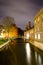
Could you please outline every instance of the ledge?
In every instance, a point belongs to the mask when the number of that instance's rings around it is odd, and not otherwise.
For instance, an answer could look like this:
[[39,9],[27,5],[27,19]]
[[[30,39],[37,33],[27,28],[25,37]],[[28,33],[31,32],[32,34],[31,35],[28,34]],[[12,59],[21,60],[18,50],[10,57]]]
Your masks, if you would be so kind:
[[8,40],[8,41],[1,45],[0,46],[0,51],[4,49],[4,48],[10,44],[8,43],[12,41],[10,40]]
[[31,44],[43,51],[43,43],[35,41],[31,42],[33,41],[29,41],[30,43]]

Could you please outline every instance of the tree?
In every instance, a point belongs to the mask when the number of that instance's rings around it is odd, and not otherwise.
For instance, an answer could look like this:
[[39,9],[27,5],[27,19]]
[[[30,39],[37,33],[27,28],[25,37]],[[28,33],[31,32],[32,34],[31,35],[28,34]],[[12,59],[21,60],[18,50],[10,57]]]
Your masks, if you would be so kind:
[[31,21],[29,21],[26,25],[26,30],[32,29],[31,28]]
[[7,17],[3,18],[2,22],[2,26],[3,25],[5,29],[8,34],[9,37],[9,32],[11,28],[13,25],[13,23],[11,23],[15,20],[11,17],[9,16],[5,16]]

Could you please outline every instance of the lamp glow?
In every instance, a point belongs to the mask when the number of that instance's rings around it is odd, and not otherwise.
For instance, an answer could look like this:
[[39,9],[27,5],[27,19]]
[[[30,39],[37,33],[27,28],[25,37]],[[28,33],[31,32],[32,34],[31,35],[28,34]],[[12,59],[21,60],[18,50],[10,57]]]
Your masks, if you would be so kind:
[[26,37],[28,40],[29,38],[29,34],[27,32]]

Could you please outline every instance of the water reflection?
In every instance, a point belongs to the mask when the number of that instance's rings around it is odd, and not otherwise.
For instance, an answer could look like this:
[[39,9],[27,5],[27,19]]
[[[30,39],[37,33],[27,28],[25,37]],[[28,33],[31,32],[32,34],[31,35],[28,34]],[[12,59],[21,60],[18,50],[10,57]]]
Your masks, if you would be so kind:
[[39,65],[43,64],[42,63],[40,54],[38,54],[35,50],[35,55],[36,63]]
[[27,65],[26,54],[25,46],[24,41],[23,39],[16,39],[18,40],[17,43],[16,47],[15,48],[15,52],[17,60],[18,65]]
[[42,65],[43,63],[43,52],[33,46],[29,43],[24,43],[24,40],[22,39],[17,39],[13,41],[11,41],[11,42],[7,48],[6,50],[6,48],[2,51],[0,53],[0,64],[3,65]]
[[27,60],[30,65],[31,54],[30,53],[30,47],[29,43],[26,43],[26,55],[27,53],[26,57],[27,55]]
[[[41,54],[41,51],[30,44],[28,43],[26,43],[26,48],[27,60],[29,64],[30,65],[42,65],[43,63],[42,64],[43,60],[43,55],[42,57],[43,51]],[[39,54],[39,52],[40,52],[40,53]]]

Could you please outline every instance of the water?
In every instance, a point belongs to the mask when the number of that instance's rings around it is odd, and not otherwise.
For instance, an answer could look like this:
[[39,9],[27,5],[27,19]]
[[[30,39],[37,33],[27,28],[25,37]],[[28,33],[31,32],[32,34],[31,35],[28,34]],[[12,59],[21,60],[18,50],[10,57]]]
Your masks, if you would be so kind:
[[4,48],[1,52],[0,50],[0,65],[43,65],[43,51],[42,51],[35,47],[31,45],[29,44],[31,43],[24,43],[24,40],[22,39],[17,39],[13,41],[12,40],[8,47]]

